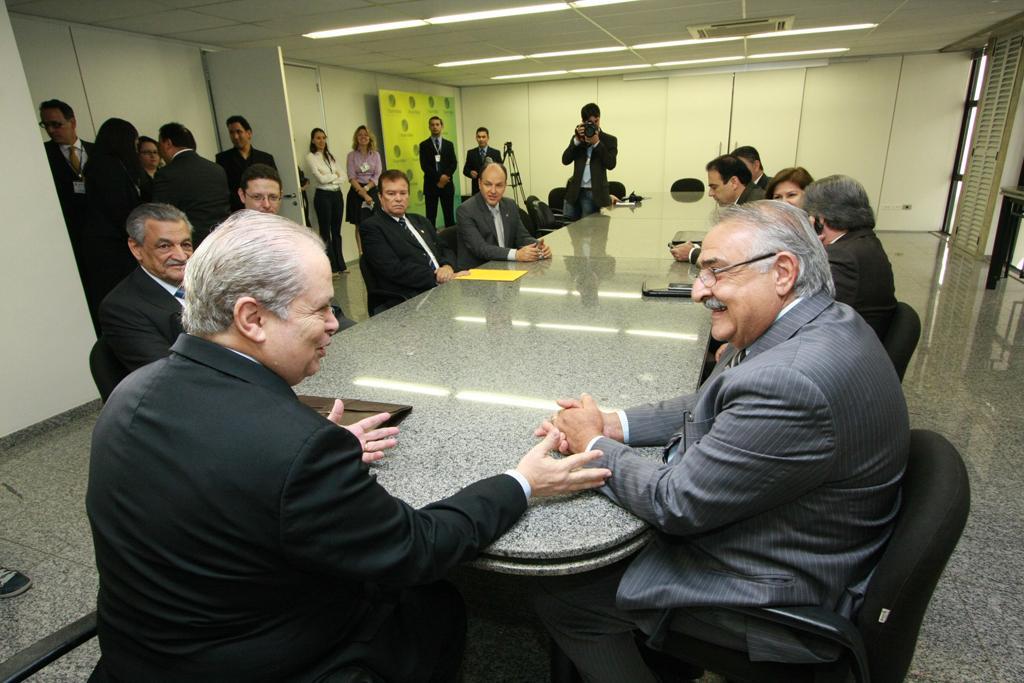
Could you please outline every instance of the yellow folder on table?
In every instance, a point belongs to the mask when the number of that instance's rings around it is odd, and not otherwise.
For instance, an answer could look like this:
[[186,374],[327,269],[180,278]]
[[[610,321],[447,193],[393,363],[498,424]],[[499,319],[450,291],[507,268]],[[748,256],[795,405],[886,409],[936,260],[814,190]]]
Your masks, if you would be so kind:
[[490,281],[504,281],[509,282],[514,281],[525,275],[529,271],[523,270],[501,270],[479,269],[470,269],[466,275],[459,276],[454,279],[463,280]]

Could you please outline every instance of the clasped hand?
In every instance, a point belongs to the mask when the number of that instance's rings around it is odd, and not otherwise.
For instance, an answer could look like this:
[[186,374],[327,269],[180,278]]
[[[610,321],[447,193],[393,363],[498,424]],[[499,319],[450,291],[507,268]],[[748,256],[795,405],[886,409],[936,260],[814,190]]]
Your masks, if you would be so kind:
[[359,439],[362,449],[362,461],[368,464],[379,460],[385,457],[383,451],[390,449],[397,445],[397,439],[393,438],[399,433],[399,427],[379,427],[390,418],[390,413],[381,413],[366,418],[350,425],[342,425],[341,421],[344,411],[344,405],[342,400],[336,399],[328,417],[330,421],[343,428],[348,430]]
[[546,436],[553,431],[560,433],[558,448],[559,452],[565,453],[582,450],[597,436],[604,436],[621,442],[624,438],[621,423],[617,414],[600,411],[596,403],[589,394],[583,393],[580,399],[560,399],[556,401],[562,409],[539,426],[535,432],[536,436]]

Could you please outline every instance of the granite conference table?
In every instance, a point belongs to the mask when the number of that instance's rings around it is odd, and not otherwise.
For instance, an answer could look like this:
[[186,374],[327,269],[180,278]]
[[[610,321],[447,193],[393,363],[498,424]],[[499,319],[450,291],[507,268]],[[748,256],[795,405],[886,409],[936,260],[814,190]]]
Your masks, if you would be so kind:
[[[587,257],[555,252],[553,260],[525,265],[528,274],[513,283],[457,281],[436,288],[336,335],[318,374],[296,387],[299,393],[413,404],[413,412],[402,422],[398,446],[371,469],[389,492],[417,508],[452,494],[473,481],[511,469],[537,441],[532,430],[558,408],[553,400],[589,391],[603,408],[619,408],[695,390],[708,341],[709,313],[688,299],[651,299],[640,297],[642,281],[652,276],[673,277],[689,267],[670,260],[620,258],[606,255]],[[594,491],[533,501],[522,519],[475,560],[476,567],[511,574],[538,575],[575,573],[602,566],[632,554],[650,538],[647,525]],[[661,457],[659,448],[641,449],[648,457]],[[515,268],[510,264],[490,263],[489,268]]]

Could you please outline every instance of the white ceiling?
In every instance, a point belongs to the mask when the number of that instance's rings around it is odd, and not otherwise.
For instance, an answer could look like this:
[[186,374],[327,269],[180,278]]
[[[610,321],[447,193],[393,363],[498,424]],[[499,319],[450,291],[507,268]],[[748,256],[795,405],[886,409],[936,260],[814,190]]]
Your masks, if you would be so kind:
[[[253,0],[5,0],[11,13],[64,20],[227,48],[281,45],[285,58],[375,71],[456,86],[509,83],[490,80],[495,75],[599,67],[838,47],[851,48],[843,57],[935,51],[1000,23],[1024,11],[1024,0],[647,0],[543,14],[405,29],[397,31],[318,40],[301,37],[304,32],[535,4],[551,0]],[[793,29],[856,23],[878,23],[876,29],[839,33],[739,41],[699,46],[624,51],[615,53],[539,59],[449,68],[434,67],[435,63],[489,57],[688,39],[687,25],[755,18],[795,16]],[[609,70],[596,75],[624,73]]]

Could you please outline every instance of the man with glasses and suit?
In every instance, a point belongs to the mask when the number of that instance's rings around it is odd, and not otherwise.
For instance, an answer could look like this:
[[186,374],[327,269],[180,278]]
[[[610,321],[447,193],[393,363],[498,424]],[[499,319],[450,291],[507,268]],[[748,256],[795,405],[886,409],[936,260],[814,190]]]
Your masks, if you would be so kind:
[[[898,378],[874,332],[852,308],[836,301],[827,258],[803,211],[783,203],[764,201],[725,209],[704,242],[692,297],[711,311],[711,336],[729,343],[729,351],[696,393],[615,412],[601,412],[589,395],[559,402],[564,409],[538,429],[538,435],[557,429],[562,433],[561,450],[595,448],[604,455],[593,463],[613,472],[600,492],[656,528],[656,536],[637,556],[596,572],[546,581],[534,604],[552,636],[589,681],[656,681],[636,646],[635,630],[657,638],[668,628],[764,661],[831,661],[839,652],[800,641],[783,628],[749,619],[723,608],[816,604],[850,617],[889,536],[900,503],[899,490],[909,448],[908,413]],[[662,460],[638,456],[631,446],[664,446]]]

